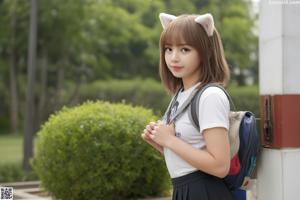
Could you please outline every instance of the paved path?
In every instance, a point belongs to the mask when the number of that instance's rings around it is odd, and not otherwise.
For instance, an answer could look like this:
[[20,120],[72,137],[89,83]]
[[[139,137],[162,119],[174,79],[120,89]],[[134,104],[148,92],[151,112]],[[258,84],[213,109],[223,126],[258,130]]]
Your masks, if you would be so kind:
[[[52,198],[48,196],[47,192],[46,192],[41,188],[40,187],[40,182],[38,181],[30,181],[26,182],[6,183],[0,183],[0,186],[14,187],[14,200],[52,200]],[[249,191],[247,191],[247,200],[257,200],[256,185],[256,180],[252,180],[251,186]],[[157,198],[148,198],[138,199],[141,200],[171,200],[171,197],[161,197]]]

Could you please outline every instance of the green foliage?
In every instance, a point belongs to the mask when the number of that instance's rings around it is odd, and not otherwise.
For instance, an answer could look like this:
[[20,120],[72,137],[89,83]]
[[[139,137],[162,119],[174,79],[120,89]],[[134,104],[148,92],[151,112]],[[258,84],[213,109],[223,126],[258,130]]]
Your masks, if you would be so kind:
[[246,72],[248,76],[251,75],[256,81],[258,63],[257,65],[258,53],[258,40],[255,31],[256,25],[255,27],[256,16],[252,16],[250,11],[251,7],[251,3],[247,1],[243,0],[221,0],[223,1],[215,0],[210,0],[208,4],[201,10],[205,12],[210,12],[213,14],[217,30],[219,31],[222,40],[227,61],[232,71],[231,77],[233,82],[235,82],[239,85],[245,85]]
[[[165,12],[176,15],[187,13],[194,13],[199,14],[207,12],[211,12],[214,16],[216,26],[220,33],[223,41],[226,57],[233,72],[240,71],[241,75],[232,73],[232,80],[241,85],[245,84],[243,70],[253,76],[257,76],[257,37],[254,33],[255,19],[249,13],[250,4],[246,1],[234,0],[193,0],[189,1],[173,0],[162,1],[158,0],[76,0],[66,0],[62,3],[58,0],[39,0],[38,5],[38,15],[37,61],[35,95],[37,104],[45,101],[44,105],[50,105],[48,109],[41,103],[38,119],[38,123],[43,121],[48,113],[52,113],[63,105],[67,104],[75,99],[61,100],[64,91],[68,90],[68,86],[70,82],[79,86],[83,83],[92,83],[97,80],[120,79],[131,79],[136,77],[157,79],[159,52],[158,43],[160,34],[162,30],[158,17],[159,12]],[[17,100],[19,111],[18,115],[20,124],[24,124],[24,111],[26,87],[27,57],[30,1],[4,0],[0,2],[0,23],[3,28],[0,31],[0,80],[4,87],[3,95],[0,94],[0,117],[8,119],[11,104],[10,95],[10,65],[15,65],[16,70]],[[17,128],[22,131],[22,126]]]
[[2,164],[1,162],[0,167],[0,182],[9,182],[18,180],[22,179],[23,174],[22,167],[20,165],[16,165],[15,163]]
[[[48,65],[52,65],[48,73],[52,79],[56,79],[56,73],[52,73],[63,67],[68,70],[68,79],[80,75],[88,76],[90,81],[99,78],[131,78],[137,75],[145,77],[155,77],[157,70],[159,36],[162,29],[158,17],[159,12],[165,12],[177,15],[187,13],[200,13],[209,12],[213,13],[218,29],[221,33],[229,62],[233,67],[246,68],[251,68],[255,62],[249,58],[257,46],[257,37],[253,35],[254,20],[249,13],[251,5],[245,1],[229,1],[205,0],[200,2],[195,0],[191,1],[174,0],[170,1],[148,0],[144,1],[136,0],[107,0],[103,1],[91,0],[86,1],[80,0],[75,2],[71,0],[65,0],[63,4],[56,0],[49,1],[45,0],[40,0],[38,6],[38,58],[46,57]],[[8,60],[10,49],[17,46],[16,52],[18,56],[16,59],[18,67],[25,71],[26,63],[30,2],[11,0],[0,3],[1,14],[0,21],[4,28],[0,30],[0,60]],[[16,16],[16,23],[14,31],[10,25],[12,16]],[[15,45],[11,44],[11,37],[15,37]],[[50,84],[54,81],[49,79]]]
[[0,163],[0,183],[9,182],[25,181],[38,180],[37,174],[33,171],[30,171],[27,175],[22,168],[22,167],[21,163]]
[[23,138],[21,134],[8,134],[8,132],[0,132],[0,183],[7,182],[27,181],[34,180],[38,180],[37,174],[32,170],[28,173],[26,174],[22,167],[22,149],[23,145],[22,144],[22,140]]
[[152,79],[148,79],[144,80],[140,79],[128,80],[120,80],[112,79],[114,80],[100,81],[96,81],[90,84],[86,84],[81,87],[80,94],[80,102],[88,100],[95,100],[99,99],[114,102],[124,102],[149,108],[153,110],[157,115],[161,115],[165,110],[171,98],[171,97],[167,95],[162,85],[158,82]]
[[259,117],[260,115],[260,102],[258,86],[256,85],[254,86],[230,86],[228,89],[229,92],[231,96],[235,106],[237,110],[246,110],[250,111],[254,113],[256,117]]
[[38,174],[45,188],[57,198],[66,199],[125,199],[161,194],[169,188],[168,176],[163,159],[159,154],[141,139],[140,134],[149,121],[158,119],[152,113],[152,112],[141,107],[133,107],[123,104],[111,104],[107,102],[100,101],[96,102],[87,102],[80,106],[73,108],[64,108],[56,114],[51,116],[48,122],[44,124],[38,135],[37,150],[36,156],[33,162],[34,168]]
[[10,127],[9,120],[7,117],[1,116],[0,116],[0,135],[4,133],[9,131],[9,125]]
[[[154,80],[150,79],[143,80],[139,79],[135,79],[133,80],[119,80],[97,81],[93,83],[84,85],[80,91],[80,102],[87,100],[95,100],[99,99],[114,102],[125,102],[130,103],[134,105],[140,105],[152,109],[159,116],[163,114],[171,98],[171,97],[167,95],[162,85],[158,82]],[[228,89],[231,96],[237,109],[242,110],[249,110],[253,112],[258,117],[260,113],[259,109],[260,107],[258,87],[257,85],[253,86],[240,86],[230,85]]]
[[[83,30],[81,29],[86,48],[85,52],[95,58],[93,64],[84,62],[88,68],[97,73],[97,77],[94,76],[90,77],[94,80],[97,78],[109,78],[113,77],[118,78],[129,78],[138,75],[146,77],[147,76],[153,76],[156,72],[156,68],[158,57],[158,52],[156,56],[154,53],[158,49],[157,42],[159,38],[158,29],[154,28],[158,21],[153,22],[154,17],[153,12],[158,13],[159,8],[164,5],[162,3],[154,2],[155,3],[136,1],[107,1],[105,2],[95,2],[85,7],[86,17],[86,22]],[[152,15],[146,23],[148,24],[143,24],[145,17],[150,11]]]

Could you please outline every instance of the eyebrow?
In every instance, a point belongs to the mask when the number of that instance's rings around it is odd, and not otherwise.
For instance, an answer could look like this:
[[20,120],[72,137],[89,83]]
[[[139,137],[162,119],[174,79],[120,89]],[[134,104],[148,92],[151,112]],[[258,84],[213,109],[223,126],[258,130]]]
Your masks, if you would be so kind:
[[[191,46],[185,43],[179,43],[181,44],[175,44],[174,46]],[[172,44],[165,44],[165,46],[172,46],[174,45]]]

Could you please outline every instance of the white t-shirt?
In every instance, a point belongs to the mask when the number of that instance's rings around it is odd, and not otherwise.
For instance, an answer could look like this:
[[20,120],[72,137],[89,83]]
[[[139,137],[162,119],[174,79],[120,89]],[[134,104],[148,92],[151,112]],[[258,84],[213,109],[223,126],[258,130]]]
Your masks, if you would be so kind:
[[[226,95],[222,89],[215,87],[208,87],[203,93],[200,98],[199,103],[199,116],[200,134],[194,127],[188,116],[188,109],[181,115],[176,119],[175,124],[175,128],[176,136],[197,149],[201,149],[205,148],[205,141],[203,135],[203,130],[210,128],[217,127],[223,127],[229,130],[229,117],[230,105],[228,99]],[[198,169],[192,166],[168,148],[164,148],[164,155],[166,164],[171,178],[174,178],[182,176],[198,170]],[[175,113],[183,103],[187,99],[191,93],[199,84],[199,83],[184,91],[179,92],[177,97],[177,101],[174,105],[172,109],[171,115]]]

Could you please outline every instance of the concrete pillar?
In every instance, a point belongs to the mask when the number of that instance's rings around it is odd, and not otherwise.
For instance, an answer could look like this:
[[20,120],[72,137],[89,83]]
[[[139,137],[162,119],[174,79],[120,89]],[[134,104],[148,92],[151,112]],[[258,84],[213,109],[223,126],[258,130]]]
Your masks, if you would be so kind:
[[259,62],[259,71],[262,121],[261,125],[267,127],[266,119],[269,118],[270,122],[270,138],[266,139],[268,135],[266,129],[261,131],[262,140],[264,147],[262,151],[258,166],[257,185],[257,196],[259,200],[300,200],[300,1],[290,0],[260,0],[260,19]]

